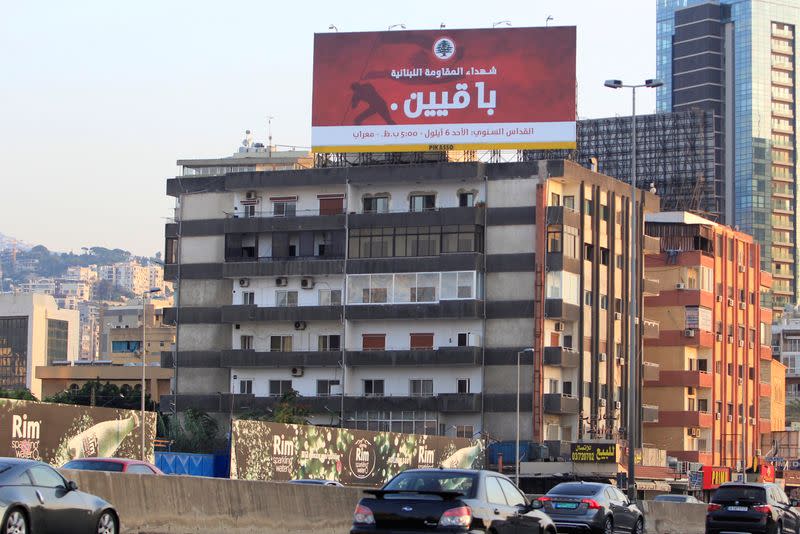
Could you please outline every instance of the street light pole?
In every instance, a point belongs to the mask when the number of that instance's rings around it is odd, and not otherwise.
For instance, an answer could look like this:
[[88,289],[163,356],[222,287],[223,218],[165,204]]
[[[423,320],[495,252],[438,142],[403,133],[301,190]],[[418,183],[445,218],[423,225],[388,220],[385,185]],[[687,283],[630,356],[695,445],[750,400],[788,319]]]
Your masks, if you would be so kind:
[[146,306],[147,296],[154,293],[161,292],[160,288],[152,288],[142,294],[142,344],[141,351],[142,361],[141,392],[140,390],[141,404],[141,460],[146,461],[145,447],[146,439],[145,401],[146,377]]
[[632,134],[631,147],[631,175],[630,192],[631,199],[630,260],[631,265],[630,278],[630,293],[629,342],[627,414],[628,466],[628,499],[634,503],[637,499],[635,483],[635,447],[638,439],[639,429],[638,371],[640,365],[638,359],[639,340],[638,310],[638,296],[639,278],[637,261],[639,257],[639,223],[638,218],[636,161],[637,163],[636,144],[636,89],[644,87],[649,88],[655,88],[664,84],[658,79],[648,79],[644,84],[634,85],[626,85],[620,80],[607,80],[604,85],[612,89],[627,88],[632,88],[632,104],[631,127]]
[[520,468],[520,455],[519,451],[520,445],[520,401],[521,379],[521,355],[525,352],[533,352],[534,349],[530,348],[525,349],[517,352],[517,383],[516,406],[516,435],[515,446],[515,483],[519,488]]

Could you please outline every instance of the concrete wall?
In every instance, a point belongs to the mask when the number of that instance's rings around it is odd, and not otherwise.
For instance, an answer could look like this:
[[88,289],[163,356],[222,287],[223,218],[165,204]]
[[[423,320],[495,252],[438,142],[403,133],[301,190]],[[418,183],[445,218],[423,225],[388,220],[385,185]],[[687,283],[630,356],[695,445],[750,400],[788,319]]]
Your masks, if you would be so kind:
[[177,534],[204,532],[251,533],[282,533],[286,532],[322,534],[347,532],[351,524],[353,510],[361,494],[359,489],[318,486],[305,486],[271,482],[241,481],[185,476],[151,476],[64,470],[65,476],[77,482],[80,489],[99,496],[114,504],[121,518],[122,533]]
[[[360,489],[301,485],[271,482],[231,480],[184,476],[152,476],[84,471],[61,470],[68,479],[75,480],[82,491],[97,495],[113,504],[121,518],[122,533],[183,534],[202,532],[223,532],[235,534],[256,533],[265,534],[291,532],[302,534],[329,534],[347,532],[351,524],[353,510],[361,495]],[[648,534],[700,534],[704,532],[706,506],[647,501],[643,503]]]

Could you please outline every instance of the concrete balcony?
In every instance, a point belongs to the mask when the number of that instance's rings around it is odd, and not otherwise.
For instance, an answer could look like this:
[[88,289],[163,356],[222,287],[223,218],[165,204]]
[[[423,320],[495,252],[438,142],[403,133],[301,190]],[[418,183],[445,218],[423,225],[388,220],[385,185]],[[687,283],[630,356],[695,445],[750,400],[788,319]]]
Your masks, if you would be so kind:
[[656,254],[660,253],[660,238],[646,235],[643,235],[643,254]]
[[713,413],[705,412],[683,410],[675,411],[671,411],[659,410],[657,421],[658,425],[666,427],[676,427],[683,428],[694,427],[711,428],[714,420]]
[[439,394],[437,398],[438,400],[438,408],[441,413],[476,413],[481,411],[481,394]]
[[678,386],[685,387],[708,388],[713,387],[713,377],[710,373],[698,371],[661,370],[660,375],[657,381],[647,383],[646,386],[651,387],[673,387]]
[[560,299],[547,298],[549,299],[545,299],[545,318],[569,321],[577,321],[580,316],[580,310],[579,306],[567,303]]
[[580,274],[580,271],[582,260],[565,256],[562,252],[548,252],[546,255],[546,267],[549,272],[565,271],[575,274]]
[[577,397],[556,393],[543,394],[544,406],[544,412],[549,414],[566,415],[578,414],[579,404]]
[[371,366],[384,366],[388,367],[409,366],[475,366],[481,364],[482,347],[440,347],[435,349],[421,349],[371,350],[366,351],[356,350],[348,350],[346,362],[348,367]]
[[465,225],[485,224],[485,207],[455,207],[453,208],[443,208],[421,211],[412,211],[351,213],[348,220],[350,228],[393,227]]
[[580,363],[580,355],[575,351],[561,347],[545,347],[543,352],[544,358],[544,365],[566,368],[577,368]]
[[644,361],[642,364],[642,376],[643,380],[648,381],[655,381],[659,380],[660,372],[660,364],[652,362]]
[[575,210],[561,206],[548,206],[546,215],[547,219],[546,225],[567,226],[575,228],[580,228],[580,214]]
[[462,300],[444,300],[434,303],[355,304],[346,307],[346,318],[353,320],[386,319],[408,319],[457,318],[479,318],[483,316],[483,300],[466,299]]
[[260,307],[253,305],[231,305],[221,307],[221,323],[228,324],[256,321],[286,321],[341,320],[343,306],[293,306]]
[[644,278],[642,287],[644,296],[655,296],[659,295],[660,291],[660,281],[654,279]]
[[647,319],[643,319],[643,339],[658,339],[660,336],[660,326],[659,322]]
[[650,405],[642,404],[642,423],[659,423],[659,407],[654,405]]
[[344,259],[322,256],[309,256],[311,257],[277,258],[260,258],[256,261],[228,261],[222,265],[222,275],[226,278],[241,278],[275,276],[288,276],[292,275],[303,276],[340,274],[344,272]]
[[271,368],[338,367],[342,359],[342,351],[299,351],[287,352],[281,351],[259,352],[252,350],[223,350],[220,357],[220,367],[231,368]]

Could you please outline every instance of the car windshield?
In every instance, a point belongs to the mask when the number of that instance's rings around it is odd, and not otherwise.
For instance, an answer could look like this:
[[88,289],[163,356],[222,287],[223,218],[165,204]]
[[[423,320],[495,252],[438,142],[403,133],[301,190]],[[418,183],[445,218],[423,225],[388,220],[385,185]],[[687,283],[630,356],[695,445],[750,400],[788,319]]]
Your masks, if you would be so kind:
[[599,484],[583,483],[562,483],[551,489],[547,494],[548,495],[579,496],[583,497],[595,495],[603,486]]
[[122,472],[124,468],[123,464],[119,462],[101,461],[73,460],[63,466],[64,469],[89,470],[96,471],[105,471]]
[[685,502],[689,499],[685,496],[677,495],[659,495],[654,498],[655,501]]
[[741,501],[745,502],[762,503],[766,503],[766,494],[764,488],[754,487],[731,486],[733,487],[722,487],[717,490],[712,497],[712,502],[716,503],[725,502]]
[[413,491],[457,491],[462,493],[466,496],[472,495],[475,483],[476,475],[461,473],[449,473],[445,471],[418,471],[414,472],[405,472],[400,474],[390,481],[383,489],[388,490]]

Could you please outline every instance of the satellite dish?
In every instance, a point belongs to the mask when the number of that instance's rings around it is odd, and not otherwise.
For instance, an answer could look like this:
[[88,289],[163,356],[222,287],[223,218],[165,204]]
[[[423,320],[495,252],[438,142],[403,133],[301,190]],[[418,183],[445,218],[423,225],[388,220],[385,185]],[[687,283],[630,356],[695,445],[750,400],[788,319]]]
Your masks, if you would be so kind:
[[242,145],[247,148],[249,148],[253,146],[253,136],[250,130],[248,128],[245,133],[246,135],[244,140],[242,141]]

